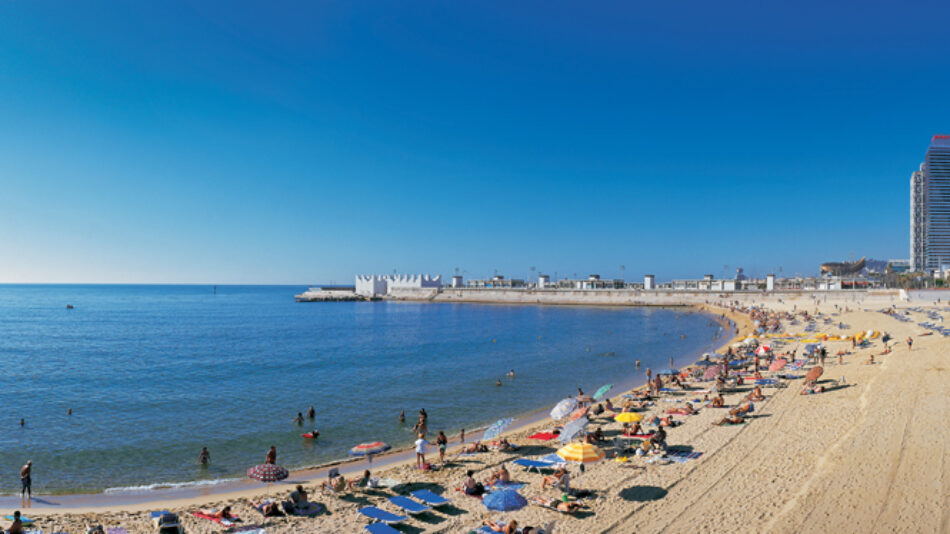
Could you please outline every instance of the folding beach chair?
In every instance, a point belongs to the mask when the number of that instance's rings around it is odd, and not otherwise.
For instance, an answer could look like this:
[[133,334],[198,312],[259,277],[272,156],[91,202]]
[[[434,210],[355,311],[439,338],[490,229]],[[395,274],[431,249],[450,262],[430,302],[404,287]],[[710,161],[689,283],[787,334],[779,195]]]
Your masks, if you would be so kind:
[[165,510],[149,512],[153,525],[157,527],[159,534],[181,534],[184,530],[177,515]]
[[397,495],[389,498],[389,502],[411,515],[421,514],[430,510],[430,507],[419,503],[406,497]]
[[436,507],[447,505],[451,502],[450,500],[429,490],[421,489],[423,490],[417,490],[410,493],[413,497],[423,502],[428,505]]
[[389,524],[396,524],[407,520],[408,516],[400,516],[372,506],[365,507],[358,510],[359,513],[364,516],[375,521],[380,521]]

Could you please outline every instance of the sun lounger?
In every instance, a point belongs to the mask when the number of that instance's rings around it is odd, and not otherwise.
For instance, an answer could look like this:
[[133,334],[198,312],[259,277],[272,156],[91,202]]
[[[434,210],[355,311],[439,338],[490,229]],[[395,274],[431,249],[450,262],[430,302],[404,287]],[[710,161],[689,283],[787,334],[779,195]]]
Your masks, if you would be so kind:
[[376,507],[370,506],[359,509],[358,512],[368,518],[388,524],[395,524],[400,523],[408,519],[408,517],[396,515]]
[[524,467],[527,472],[533,469],[540,473],[540,469],[552,467],[554,464],[553,462],[542,460],[534,460],[525,458],[521,458],[513,461],[514,464]]
[[364,530],[372,534],[402,534],[400,531],[384,523],[371,523],[371,524],[364,526]]
[[165,510],[149,512],[153,525],[158,528],[159,534],[181,534],[184,530],[177,515]]
[[431,506],[437,507],[449,504],[450,500],[429,490],[421,489],[423,490],[417,490],[410,493],[413,497]]
[[389,498],[389,502],[411,515],[424,513],[430,510],[430,507],[419,503],[406,497],[397,495]]

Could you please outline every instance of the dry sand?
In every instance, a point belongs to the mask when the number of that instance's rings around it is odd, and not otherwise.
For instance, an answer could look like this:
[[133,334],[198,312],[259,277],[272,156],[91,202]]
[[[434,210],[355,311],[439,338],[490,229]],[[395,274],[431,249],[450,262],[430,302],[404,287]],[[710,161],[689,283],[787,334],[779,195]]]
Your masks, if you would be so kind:
[[[517,521],[522,525],[539,526],[556,520],[556,532],[950,532],[950,464],[947,460],[948,427],[942,420],[950,407],[949,342],[938,335],[920,337],[923,314],[911,312],[912,322],[903,323],[875,311],[852,311],[833,318],[850,326],[844,331],[820,325],[819,331],[852,333],[866,328],[887,331],[899,342],[891,354],[879,356],[883,348],[880,339],[844,358],[843,366],[829,356],[824,379],[844,379],[842,386],[819,395],[799,396],[801,380],[792,381],[786,389],[765,389],[767,399],[759,404],[750,423],[732,427],[713,426],[726,410],[705,408],[696,416],[678,417],[687,423],[669,430],[668,444],[688,446],[703,454],[699,459],[665,465],[647,464],[644,458],[632,457],[628,464],[609,460],[588,467],[583,476],[572,466],[572,486],[593,490],[595,497],[586,501],[589,508],[576,519],[533,506],[509,513],[487,512],[478,500],[456,491],[466,469],[474,469],[480,481],[499,465],[507,463],[515,480],[528,484],[521,494],[557,496],[556,490],[540,490],[541,476],[509,464],[512,459],[554,452],[556,443],[528,440],[525,436],[552,423],[546,422],[513,434],[512,441],[522,446],[518,453],[489,453],[455,459],[447,470],[422,472],[403,464],[378,473],[410,484],[399,492],[428,487],[454,500],[452,507],[412,518],[399,528],[404,532],[467,532],[486,518]],[[262,518],[247,505],[254,491],[170,502],[92,510],[28,510],[44,531],[80,532],[84,524],[123,525],[131,532],[154,532],[143,510],[169,508],[181,515],[188,533],[221,532],[221,526],[188,515],[200,507],[219,507],[228,502],[247,524],[263,524],[269,533],[361,532],[366,522],[356,510],[369,504],[397,512],[385,499],[394,492],[387,490],[340,497],[313,492],[312,499],[325,505],[330,513],[313,518]],[[808,306],[814,312],[814,299],[769,301],[771,309]],[[621,425],[603,418],[593,422],[611,437]],[[849,342],[829,342],[829,355],[851,347]],[[660,401],[650,412],[658,413],[679,404]],[[283,484],[270,494],[285,497],[292,488]],[[745,392],[726,396],[726,404],[737,404]],[[818,305],[825,314],[835,312],[832,302]],[[915,339],[913,352],[902,342],[909,334]],[[862,307],[879,309],[884,303],[864,302]],[[863,364],[872,352],[878,361],[873,365]],[[792,332],[802,331],[801,325],[786,328]]]

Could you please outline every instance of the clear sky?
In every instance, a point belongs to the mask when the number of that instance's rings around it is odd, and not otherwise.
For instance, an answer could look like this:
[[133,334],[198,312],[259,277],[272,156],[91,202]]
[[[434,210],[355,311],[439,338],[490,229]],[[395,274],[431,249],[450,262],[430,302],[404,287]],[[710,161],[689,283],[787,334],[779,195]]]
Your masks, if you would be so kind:
[[819,262],[861,257],[908,258],[909,181],[934,133],[950,133],[950,3],[885,1],[445,2],[139,2],[0,0],[0,282],[293,283],[350,282],[354,273],[424,273],[525,276],[531,268],[562,276],[594,274],[639,278],[648,271],[664,280],[744,268],[751,273],[815,274]]

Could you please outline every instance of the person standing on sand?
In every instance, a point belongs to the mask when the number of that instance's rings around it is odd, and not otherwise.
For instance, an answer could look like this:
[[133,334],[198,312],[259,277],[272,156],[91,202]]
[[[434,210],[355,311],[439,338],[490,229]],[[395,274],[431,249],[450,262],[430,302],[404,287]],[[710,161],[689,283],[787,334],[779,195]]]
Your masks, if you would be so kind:
[[425,434],[420,433],[417,440],[415,442],[415,448],[417,464],[417,468],[422,468],[425,464],[425,455],[427,447],[429,442],[425,440]]
[[448,441],[447,438],[442,430],[439,430],[437,438],[437,442],[439,453],[440,460],[440,464],[443,464]]
[[460,434],[460,443],[464,444],[465,442],[465,430],[466,429],[462,428]]
[[21,498],[23,498],[31,500],[32,496],[31,486],[32,482],[31,474],[32,472],[32,461],[28,460],[26,464],[21,469],[20,475],[21,479]]
[[199,464],[203,466],[207,466],[210,461],[210,454],[207,447],[203,447],[198,457]]
[[913,341],[912,337],[908,336],[907,340],[906,340],[908,348],[908,350],[912,350]]
[[266,455],[265,464],[276,464],[277,452],[275,446],[271,446],[269,450],[267,451]]

